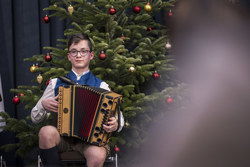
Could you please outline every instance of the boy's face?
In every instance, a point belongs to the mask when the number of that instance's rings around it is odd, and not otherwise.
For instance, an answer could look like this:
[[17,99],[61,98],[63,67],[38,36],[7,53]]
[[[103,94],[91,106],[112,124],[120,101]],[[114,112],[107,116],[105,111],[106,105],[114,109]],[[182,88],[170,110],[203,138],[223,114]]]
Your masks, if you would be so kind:
[[92,60],[94,56],[93,52],[89,52],[90,50],[87,40],[82,40],[77,43],[78,44],[72,43],[72,44],[69,49],[69,52],[74,51],[87,51],[86,55],[82,56],[80,52],[77,52],[77,54],[74,58],[70,53],[67,54],[68,58],[68,59],[71,63],[72,64],[72,68],[75,72],[80,73],[87,71],[89,68],[89,64],[91,59]]

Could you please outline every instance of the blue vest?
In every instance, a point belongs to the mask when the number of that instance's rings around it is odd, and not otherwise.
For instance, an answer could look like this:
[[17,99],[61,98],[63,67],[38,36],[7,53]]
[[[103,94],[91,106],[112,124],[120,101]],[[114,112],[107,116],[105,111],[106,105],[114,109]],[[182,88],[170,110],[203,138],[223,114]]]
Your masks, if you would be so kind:
[[[101,82],[103,82],[103,81],[99,79],[90,72],[90,71],[82,76],[81,77],[78,81],[77,78],[77,77],[73,71],[71,69],[70,73],[67,74],[66,77],[79,84],[80,85],[87,85],[96,87],[100,87]],[[55,97],[56,96],[58,95],[59,87],[65,85],[66,85],[68,84],[62,81],[58,78],[57,81],[56,85],[54,89],[55,93]]]

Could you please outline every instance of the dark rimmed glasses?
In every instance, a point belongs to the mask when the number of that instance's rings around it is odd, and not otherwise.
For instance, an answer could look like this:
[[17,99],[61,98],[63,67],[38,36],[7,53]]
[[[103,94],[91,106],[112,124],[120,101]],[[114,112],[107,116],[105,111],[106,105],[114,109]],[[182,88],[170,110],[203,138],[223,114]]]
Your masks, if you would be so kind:
[[69,50],[69,54],[73,57],[76,57],[78,55],[78,51],[79,52],[81,56],[85,57],[90,51],[88,50],[81,50],[79,51],[74,49],[70,51]]

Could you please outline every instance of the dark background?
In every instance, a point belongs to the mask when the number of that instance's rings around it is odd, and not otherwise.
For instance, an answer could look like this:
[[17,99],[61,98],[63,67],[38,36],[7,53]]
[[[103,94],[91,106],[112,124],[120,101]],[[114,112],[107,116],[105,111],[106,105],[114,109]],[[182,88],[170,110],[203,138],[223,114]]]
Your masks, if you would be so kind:
[[[50,23],[46,24],[42,22],[42,19],[48,12],[42,10],[50,5],[49,0],[0,0],[0,71],[2,82],[5,111],[10,114],[11,117],[21,119],[27,116],[30,111],[23,109],[23,103],[16,106],[12,103],[12,99],[15,95],[9,91],[11,88],[15,88],[19,85],[34,85],[30,81],[38,75],[30,72],[30,68],[33,63],[31,62],[24,62],[23,59],[26,58],[31,57],[36,54],[47,54],[42,48],[45,46],[56,46],[56,39],[64,38],[63,31],[67,25],[66,21],[60,21],[55,18],[51,18]],[[7,166],[27,166],[28,161],[36,156],[36,150],[29,155],[22,159],[14,156],[15,150],[8,152],[0,151],[0,153],[7,162]],[[0,145],[16,142],[15,135],[7,132],[0,132]],[[240,5],[247,7],[245,8],[250,8],[250,2],[247,0],[240,0]]]
[[[49,0],[0,0],[0,44],[0,71],[2,82],[5,111],[10,114],[10,116],[20,119],[24,118],[28,115],[30,111],[24,109],[24,105],[20,103],[20,104],[16,106],[11,102],[14,95],[10,90],[11,88],[15,88],[19,85],[34,85],[30,82],[38,75],[30,72],[30,67],[33,65],[32,62],[24,62],[23,59],[26,58],[31,57],[36,54],[47,54],[42,48],[45,46],[56,46],[56,39],[60,38],[64,38],[63,33],[64,28],[66,25],[65,21],[59,21],[59,19],[51,18],[50,23],[47,24],[43,23],[42,19],[48,12],[42,9],[49,6]],[[26,166],[26,162],[29,158],[29,156],[36,156],[36,151],[23,159],[15,157],[15,151],[7,152],[7,153],[0,149],[0,153],[7,162],[7,166]],[[2,132],[0,134],[0,145],[8,143],[15,143],[15,135],[10,133]]]

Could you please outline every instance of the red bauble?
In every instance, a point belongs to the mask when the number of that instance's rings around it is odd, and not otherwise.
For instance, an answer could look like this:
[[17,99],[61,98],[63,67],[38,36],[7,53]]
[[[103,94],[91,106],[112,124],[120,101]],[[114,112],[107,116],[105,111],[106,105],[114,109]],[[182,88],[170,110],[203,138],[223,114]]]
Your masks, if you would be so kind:
[[50,21],[50,19],[47,15],[43,17],[43,22],[45,23],[49,23]]
[[39,67],[37,62],[35,66],[37,69]]
[[152,31],[152,28],[150,27],[146,30],[151,31]]
[[123,35],[120,37],[124,40],[125,40],[125,36]]
[[106,59],[106,54],[102,51],[103,52],[99,55],[99,59],[103,60]]
[[134,6],[133,10],[136,14],[140,13],[141,8],[137,6]]
[[117,12],[116,11],[114,8],[115,7],[111,7],[109,11],[110,14],[113,15]]
[[16,105],[20,103],[20,98],[17,96],[15,96],[12,100],[13,104],[17,104]]
[[24,94],[23,93],[19,93],[18,97],[19,96],[23,96]]
[[170,10],[168,14],[170,16],[174,15],[173,14],[171,10]]
[[50,62],[52,59],[52,58],[48,53],[44,58],[46,62]]
[[160,77],[159,73],[155,72],[154,72],[152,76],[154,79],[159,79]]
[[173,102],[173,98],[169,97],[166,99],[167,104],[168,103],[172,103]]
[[50,81],[51,80],[47,80],[46,85],[49,85]]
[[120,150],[119,147],[116,146],[114,149],[117,154]]

